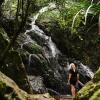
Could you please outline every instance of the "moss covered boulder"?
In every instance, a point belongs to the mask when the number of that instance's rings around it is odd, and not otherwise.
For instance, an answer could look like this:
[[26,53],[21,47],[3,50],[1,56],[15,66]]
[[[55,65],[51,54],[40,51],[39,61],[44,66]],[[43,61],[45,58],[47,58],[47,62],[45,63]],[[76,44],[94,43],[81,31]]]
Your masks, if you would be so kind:
[[[31,93],[31,87],[28,81],[26,71],[24,67],[24,65],[20,56],[18,52],[13,50],[14,51],[10,50],[8,53],[4,63],[2,67],[0,65],[0,71],[1,71],[5,74],[11,78],[18,84],[20,88],[25,90],[30,93]],[[10,40],[7,34],[3,28],[1,26],[0,28],[0,56],[2,54],[4,50],[7,46],[9,44]]]
[[36,95],[32,95],[28,94],[24,91],[19,88],[15,82],[1,72],[0,73],[0,100],[54,100],[48,93],[44,94]]
[[100,100],[100,67],[99,69],[96,73],[92,81],[88,82],[78,93],[78,94],[74,100]]
[[4,66],[0,68],[1,71],[11,78],[18,84],[20,88],[25,90],[30,93],[31,93],[31,87],[28,81],[26,71],[23,64],[20,56],[18,52],[14,51],[10,51],[8,54],[6,59],[5,62]]
[[[16,42],[17,42],[16,45],[17,43],[16,48],[18,44],[18,46],[17,50],[18,48],[25,51],[26,51],[31,54],[41,54],[43,50],[41,46],[37,44],[37,42],[32,39],[29,35],[22,33],[24,34],[20,34]],[[23,51],[21,52],[24,53]]]

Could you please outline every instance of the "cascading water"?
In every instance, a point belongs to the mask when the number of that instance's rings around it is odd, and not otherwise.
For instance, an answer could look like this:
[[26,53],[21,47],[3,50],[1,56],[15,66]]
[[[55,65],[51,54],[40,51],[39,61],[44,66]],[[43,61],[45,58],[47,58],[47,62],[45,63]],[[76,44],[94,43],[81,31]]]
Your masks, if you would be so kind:
[[[84,75],[84,77],[86,76],[92,79],[94,75],[94,73],[90,70],[92,69],[90,69],[86,66],[81,63],[80,63],[78,68],[80,73],[83,75]],[[86,74],[84,74],[84,73],[85,73]]]
[[[37,42],[36,40],[32,39],[31,35],[29,33],[33,34],[34,32],[35,34],[35,35],[39,37],[43,40],[45,45],[42,45],[44,51],[44,55],[47,60],[49,60],[49,67],[48,69],[44,68],[43,76],[41,77],[43,77],[46,84],[47,88],[49,88],[49,92],[50,90],[54,91],[59,94],[58,92],[62,93],[66,93],[67,88],[66,88],[67,86],[66,73],[68,73],[68,71],[70,68],[70,64],[67,57],[66,56],[67,61],[66,59],[66,65],[63,65],[66,67],[64,67],[59,63],[58,59],[62,59],[63,61],[63,57],[58,56],[62,54],[58,48],[57,47],[55,43],[53,42],[51,37],[46,35],[43,30],[40,29],[35,23],[41,13],[42,14],[44,12],[49,10],[50,9],[54,9],[56,7],[55,4],[48,4],[50,5],[43,8],[32,18],[31,19],[32,21],[30,25],[31,25],[31,29],[27,30],[26,31],[24,35],[26,36],[24,37],[20,37],[23,38],[23,43],[20,43],[20,46],[22,50],[24,46],[24,45],[28,45],[32,43]],[[28,59],[28,63],[27,65],[29,70],[28,74],[29,73],[32,73],[32,69],[33,71],[34,69],[40,71],[41,67],[39,64],[34,64],[38,60],[33,59],[31,59],[38,55],[36,55],[32,53],[27,53],[29,54]],[[93,78],[94,75],[92,71],[86,66],[81,63],[79,63],[78,67],[79,71],[82,75],[83,76],[85,77],[86,76],[90,78]],[[28,77],[29,80],[31,85],[32,85],[33,89],[36,88],[33,85],[35,84],[36,86],[35,82],[38,84],[37,80],[38,81],[40,80],[38,87],[39,85],[39,87],[34,90],[38,91],[40,89],[44,90],[43,89],[42,87],[44,87],[42,81],[42,79],[38,78],[42,75],[37,76],[37,78],[34,78],[34,75],[31,75],[29,74]],[[51,86],[50,87],[48,86],[49,82]],[[56,82],[52,84],[53,81],[54,81]],[[45,76],[44,74],[45,72]],[[35,79],[36,81],[34,81]],[[47,82],[48,80],[48,84]],[[36,67],[33,67],[34,66]],[[40,85],[41,84],[43,85]],[[64,91],[66,92],[63,92]]]
[[29,30],[26,30],[25,34],[26,34],[31,31],[34,31],[35,33],[46,41],[46,43],[51,51],[52,55],[52,57],[54,57],[59,53],[60,53],[55,44],[52,40],[51,37],[48,36],[44,34],[44,32],[36,25],[35,24],[36,19],[37,21],[38,16],[44,12],[48,11],[50,9],[54,9],[56,7],[55,4],[51,4],[53,3],[49,4],[50,5],[43,8],[38,12],[40,13],[38,13],[33,17],[32,22],[30,25],[33,27]]

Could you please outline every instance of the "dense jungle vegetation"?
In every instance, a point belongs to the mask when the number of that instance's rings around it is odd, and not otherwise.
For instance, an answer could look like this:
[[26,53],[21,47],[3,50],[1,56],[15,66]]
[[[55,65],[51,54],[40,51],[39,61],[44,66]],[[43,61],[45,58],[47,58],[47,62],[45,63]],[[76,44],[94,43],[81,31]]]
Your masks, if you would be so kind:
[[74,99],[77,100],[99,100],[100,98],[100,39],[100,0],[0,0],[0,100],[55,100],[54,96],[58,94],[63,95],[71,94],[67,84],[67,80],[69,64],[73,62],[77,64],[79,70],[81,81],[85,84],[84,87],[80,88],[77,95]]

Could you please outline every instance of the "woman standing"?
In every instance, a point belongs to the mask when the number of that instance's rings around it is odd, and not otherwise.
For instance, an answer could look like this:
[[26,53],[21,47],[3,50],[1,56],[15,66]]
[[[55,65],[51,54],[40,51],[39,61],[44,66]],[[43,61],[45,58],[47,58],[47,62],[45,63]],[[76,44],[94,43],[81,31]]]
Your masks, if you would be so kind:
[[77,92],[76,87],[77,84],[79,80],[79,75],[75,64],[73,63],[70,64],[71,67],[69,71],[68,81],[68,85],[69,83],[71,87],[71,92],[73,97],[75,97]]

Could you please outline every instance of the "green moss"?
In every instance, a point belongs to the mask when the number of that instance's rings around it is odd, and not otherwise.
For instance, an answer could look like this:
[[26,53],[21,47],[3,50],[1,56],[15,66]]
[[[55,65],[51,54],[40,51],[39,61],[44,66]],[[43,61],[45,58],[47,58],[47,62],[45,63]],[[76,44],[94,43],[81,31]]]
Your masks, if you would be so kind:
[[38,54],[42,52],[42,47],[35,42],[34,43],[30,44],[32,43],[28,44],[27,43],[24,47],[29,53],[34,54]]
[[78,96],[74,99],[76,100],[80,100],[87,99],[88,100],[90,95],[92,94],[88,93],[90,92],[86,90],[88,90],[93,91],[91,90],[95,87],[94,86],[92,82],[90,82],[86,84],[85,87],[84,87],[78,92]]
[[96,82],[100,81],[100,67],[99,69],[94,76],[93,81]]
[[3,88],[6,86],[1,80],[0,83],[0,92],[2,89]]
[[[15,91],[13,90],[13,88],[9,86],[8,84],[11,84],[11,83],[9,83],[9,81],[7,81],[5,82],[5,79],[3,79],[5,77],[2,75],[0,71],[0,75],[2,76],[0,77],[0,100],[20,100],[20,98],[18,96]],[[7,79],[7,78],[6,79]],[[8,83],[7,83],[8,82]]]
[[5,90],[4,92],[6,85],[7,84],[4,84],[1,80],[0,82],[0,98],[2,98],[4,94]]
[[39,16],[38,20],[41,20],[41,22],[48,22],[52,20],[56,20],[60,17],[60,13],[59,10],[56,9],[54,10],[47,11],[43,13]]
[[11,78],[18,84],[20,88],[25,90],[30,93],[31,93],[31,87],[29,83],[27,78],[25,69],[20,56],[18,52],[14,51],[10,51],[8,54],[6,59],[5,62],[4,66],[1,68],[0,66],[0,71],[1,71],[5,74]]
[[95,92],[89,100],[100,100],[100,89],[99,89],[96,91]]
[[85,85],[78,93],[78,94],[75,98],[74,100],[85,100],[83,99],[90,100],[100,100],[100,77],[99,79],[100,75],[100,67],[99,69],[96,73],[93,79],[94,80],[92,80]]
[[4,15],[7,16],[14,16],[16,12],[17,6],[17,0],[5,0],[4,5],[2,8],[3,12]]
[[39,47],[39,45],[34,43],[32,46],[33,53],[41,53],[42,49],[40,45]]
[[41,95],[43,94],[37,95],[39,94],[35,95],[29,94],[26,92],[20,89],[14,81],[5,75],[0,71],[0,100],[40,100],[41,97],[43,100],[47,99],[43,96],[47,95],[48,96],[48,100],[55,100],[50,96],[48,95],[50,94],[45,94]]
[[90,83],[86,84],[86,86],[82,88],[83,89],[78,92],[78,96],[76,96],[75,100],[83,100],[85,99],[90,100],[88,99],[93,100],[91,99],[90,99],[93,94],[96,94],[94,93],[100,89],[100,82],[95,84],[92,82],[88,82]]

